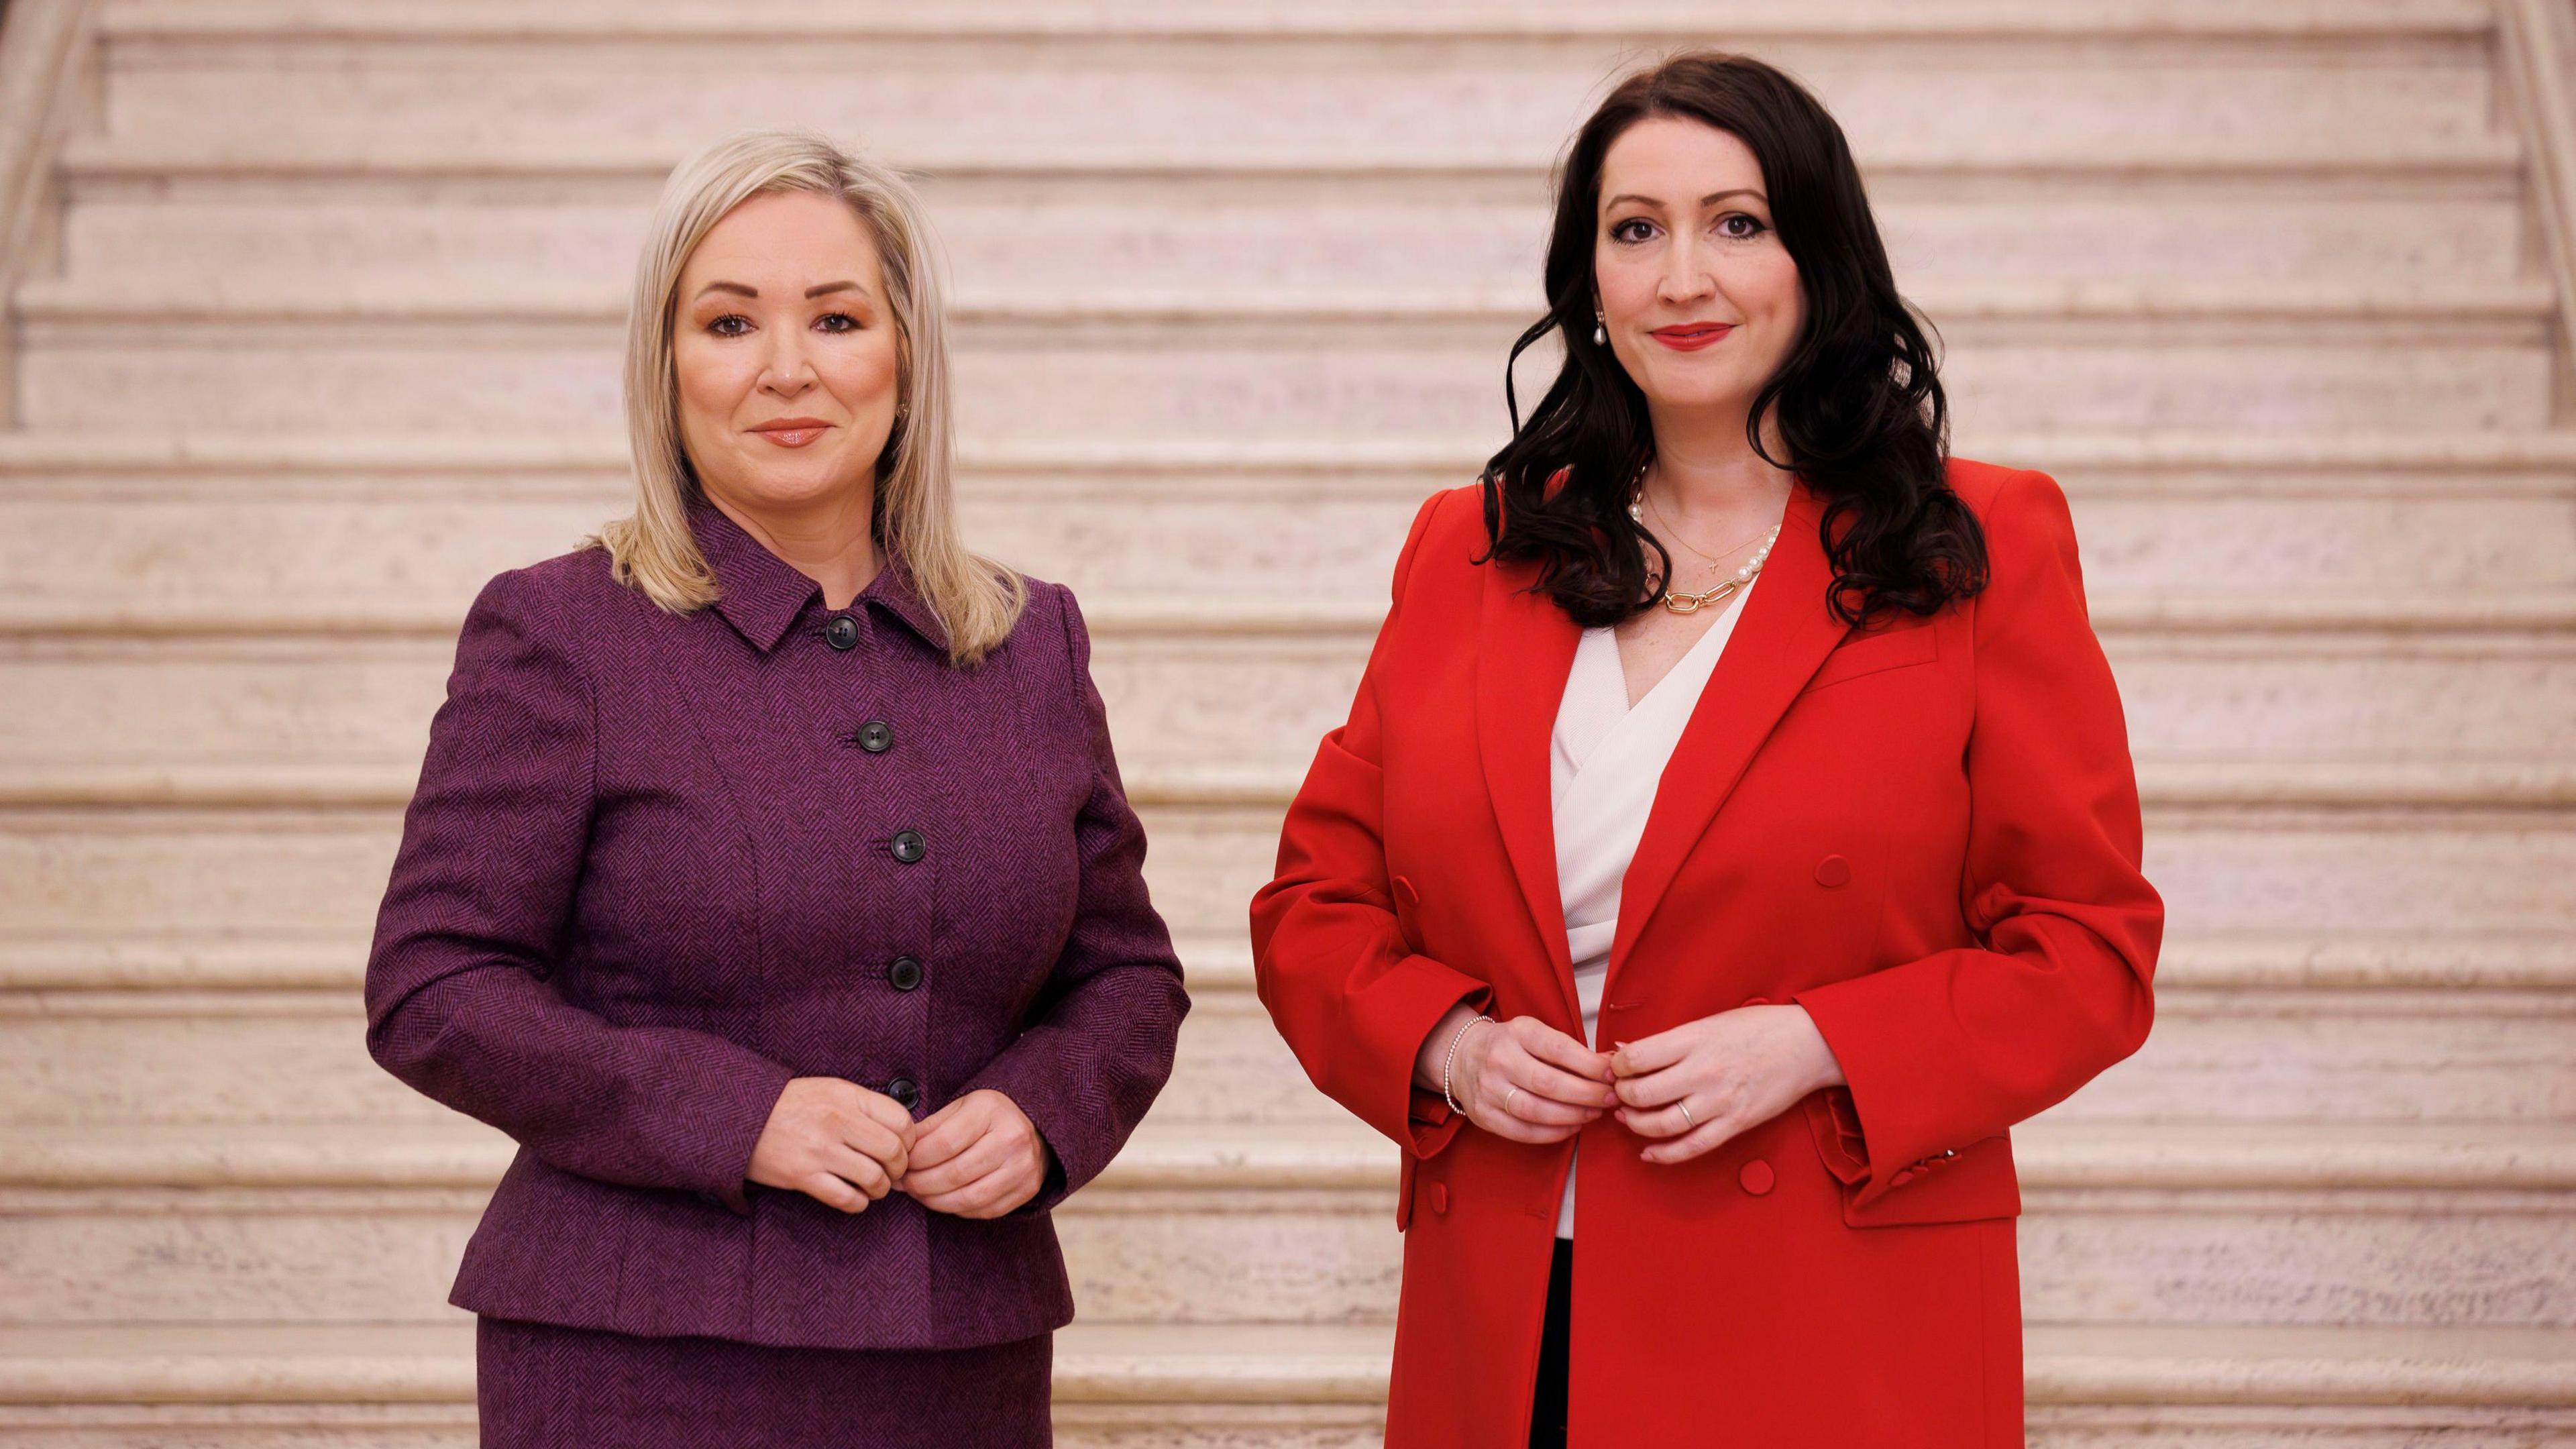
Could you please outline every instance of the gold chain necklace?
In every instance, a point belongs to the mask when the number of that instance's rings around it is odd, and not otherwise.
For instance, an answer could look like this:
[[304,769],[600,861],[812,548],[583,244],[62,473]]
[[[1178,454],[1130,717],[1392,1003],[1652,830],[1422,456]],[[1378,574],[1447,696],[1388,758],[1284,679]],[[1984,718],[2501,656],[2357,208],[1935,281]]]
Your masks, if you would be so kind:
[[[1722,604],[1746,587],[1761,571],[1779,536],[1781,524],[1775,523],[1754,555],[1729,577],[1710,589],[1695,594],[1673,590],[1668,581],[1658,601],[1663,608],[1676,615],[1692,615],[1713,604]],[[1643,527],[1641,501],[1644,497],[1642,472],[1628,508],[1631,519]],[[1691,547],[1685,538],[1684,547]]]

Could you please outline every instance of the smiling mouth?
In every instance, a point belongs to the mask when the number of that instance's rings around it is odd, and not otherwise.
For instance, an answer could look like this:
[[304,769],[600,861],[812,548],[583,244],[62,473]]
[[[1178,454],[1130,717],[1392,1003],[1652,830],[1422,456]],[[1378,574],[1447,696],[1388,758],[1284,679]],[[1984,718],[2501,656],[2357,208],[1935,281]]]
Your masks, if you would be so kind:
[[832,426],[818,421],[799,419],[788,423],[768,425],[750,430],[756,435],[760,436],[778,446],[793,448],[806,446],[821,437]]
[[1657,341],[1674,350],[1691,351],[1707,347],[1723,339],[1735,329],[1733,324],[1706,323],[1656,329],[1650,333]]

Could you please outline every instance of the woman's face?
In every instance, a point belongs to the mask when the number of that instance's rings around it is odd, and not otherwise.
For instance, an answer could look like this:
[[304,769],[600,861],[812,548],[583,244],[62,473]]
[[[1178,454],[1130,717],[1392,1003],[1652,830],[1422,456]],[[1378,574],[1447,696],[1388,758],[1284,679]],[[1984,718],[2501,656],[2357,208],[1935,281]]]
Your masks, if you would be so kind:
[[1630,126],[1604,154],[1595,255],[1596,284],[1608,343],[1627,372],[1658,410],[1716,408],[1743,411],[1779,368],[1804,326],[1804,300],[1796,266],[1773,228],[1761,167],[1751,150],[1734,135],[1692,119],[1656,115]]
[[873,241],[852,209],[835,198],[805,191],[757,195],[728,212],[702,240],[681,271],[673,343],[682,444],[709,494],[755,512],[796,511],[837,500],[865,499],[893,425],[900,387],[901,347]]

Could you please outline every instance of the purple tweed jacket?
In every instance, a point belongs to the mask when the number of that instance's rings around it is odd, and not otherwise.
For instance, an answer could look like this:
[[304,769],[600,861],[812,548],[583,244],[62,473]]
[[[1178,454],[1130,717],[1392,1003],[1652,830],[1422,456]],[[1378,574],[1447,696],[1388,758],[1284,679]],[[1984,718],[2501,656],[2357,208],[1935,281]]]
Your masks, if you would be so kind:
[[[1023,1339],[1069,1322],[1072,1300],[1048,1210],[1108,1163],[1167,1079],[1187,1001],[1171,941],[1139,874],[1146,841],[1123,793],[1071,591],[1037,581],[1017,629],[980,667],[952,668],[938,619],[890,566],[844,611],[715,508],[697,504],[691,523],[724,594],[712,609],[675,617],[611,578],[604,551],[579,551],[492,579],[469,612],[379,917],[366,983],[369,1050],[395,1076],[522,1144],[468,1246],[449,1301],[483,1314],[636,1333],[845,1348],[948,1348]],[[972,1089],[998,1088],[1032,1118],[1054,1159],[1039,1198],[1004,1218],[979,1222],[931,1212],[898,1192],[849,1217],[800,1193],[747,1183],[747,1161],[784,1084],[806,1074],[845,1077],[929,1112]]]

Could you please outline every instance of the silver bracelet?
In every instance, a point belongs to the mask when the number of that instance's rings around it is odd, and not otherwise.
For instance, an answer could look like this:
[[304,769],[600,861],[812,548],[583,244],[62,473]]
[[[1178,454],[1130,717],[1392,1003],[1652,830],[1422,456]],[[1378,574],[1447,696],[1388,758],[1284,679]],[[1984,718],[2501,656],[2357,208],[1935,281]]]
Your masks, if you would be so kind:
[[1480,1013],[1461,1025],[1454,1034],[1445,1054],[1441,1077],[1444,1102],[1453,1113],[1463,1115],[1464,1110],[1452,1095],[1452,1072],[1457,1051],[1467,1032],[1478,1023],[1491,1024],[1493,1019]]

